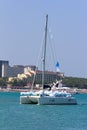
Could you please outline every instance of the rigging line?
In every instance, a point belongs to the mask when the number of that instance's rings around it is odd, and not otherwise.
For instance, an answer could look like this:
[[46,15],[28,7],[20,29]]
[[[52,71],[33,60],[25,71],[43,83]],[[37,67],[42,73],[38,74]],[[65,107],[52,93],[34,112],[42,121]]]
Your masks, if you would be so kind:
[[[40,50],[38,56],[36,65],[38,66],[38,64],[40,60],[40,56],[42,51],[43,45],[43,39],[44,39],[43,37],[41,41]],[[44,36],[44,35],[43,34],[43,36]]]
[[54,64],[56,63],[55,56],[56,58],[56,52],[55,54],[52,44],[53,46],[52,41],[51,35],[49,29],[48,28],[48,38],[50,39],[48,39],[50,43],[50,49],[51,51]]
[[[31,92],[33,89],[33,88],[35,80],[37,69],[39,61],[40,55],[42,50],[43,44],[44,43],[43,40],[45,38],[42,37],[40,48],[40,49],[37,60],[36,65],[36,67],[34,75],[33,82],[31,88]],[[44,32],[43,35],[44,37]]]

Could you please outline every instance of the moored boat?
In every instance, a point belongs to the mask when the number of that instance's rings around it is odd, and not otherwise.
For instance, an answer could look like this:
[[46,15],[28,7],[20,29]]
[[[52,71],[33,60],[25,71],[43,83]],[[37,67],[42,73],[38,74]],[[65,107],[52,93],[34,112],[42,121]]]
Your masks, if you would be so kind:
[[25,93],[25,95],[21,95],[20,98],[20,103],[23,104],[32,104],[47,105],[75,105],[77,104],[77,100],[73,97],[72,96],[71,94],[66,92],[67,91],[61,92],[59,92],[57,88],[56,90],[56,84],[52,86],[50,92],[49,90],[45,91],[44,88],[44,84],[45,84],[44,80],[45,74],[45,65],[46,53],[46,49],[47,33],[48,18],[48,14],[46,17],[46,21],[45,34],[45,40],[44,45],[43,58],[42,63],[43,69],[42,73],[43,71],[42,76],[42,86],[43,90],[41,91],[35,92],[31,92],[26,95]]

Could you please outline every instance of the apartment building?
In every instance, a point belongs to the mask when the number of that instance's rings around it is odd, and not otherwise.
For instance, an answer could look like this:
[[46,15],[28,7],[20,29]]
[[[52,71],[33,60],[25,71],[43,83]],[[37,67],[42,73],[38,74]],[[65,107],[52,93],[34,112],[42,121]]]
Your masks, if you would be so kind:
[[0,77],[6,77],[7,76],[7,72],[9,65],[9,61],[0,60]]
[[9,61],[0,60],[0,75],[1,79],[3,77],[17,77],[17,74],[20,73],[20,74],[24,73],[24,66],[20,65],[14,65],[12,68],[9,64]]

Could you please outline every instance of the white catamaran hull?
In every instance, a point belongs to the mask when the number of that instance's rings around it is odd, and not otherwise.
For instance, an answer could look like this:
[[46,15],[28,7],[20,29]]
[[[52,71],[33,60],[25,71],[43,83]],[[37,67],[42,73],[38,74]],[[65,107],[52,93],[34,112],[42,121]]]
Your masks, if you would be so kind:
[[20,96],[20,104],[38,104],[38,100],[39,96]]
[[41,105],[76,105],[77,103],[76,99],[73,97],[57,97],[45,96],[47,97],[42,97],[38,98],[38,104]]

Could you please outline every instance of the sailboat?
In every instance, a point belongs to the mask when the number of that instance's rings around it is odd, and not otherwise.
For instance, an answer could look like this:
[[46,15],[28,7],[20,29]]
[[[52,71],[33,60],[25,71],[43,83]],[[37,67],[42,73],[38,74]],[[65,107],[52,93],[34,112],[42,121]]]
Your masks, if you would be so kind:
[[[45,65],[46,53],[46,49],[47,35],[47,31],[48,19],[48,15],[46,15],[46,19],[45,34],[45,40],[44,45],[43,58],[42,63],[43,69],[42,73],[43,71],[42,76],[42,86],[43,90],[41,91],[30,93],[30,92],[27,94],[21,95],[20,98],[20,103],[23,104],[32,104],[47,105],[76,105],[77,103],[76,99],[74,97],[73,98],[71,94],[64,91],[65,92],[59,92],[56,88],[55,91],[51,90],[50,91],[46,91],[44,90],[44,86],[45,80],[44,82],[45,76]],[[53,87],[55,87],[54,85]]]

